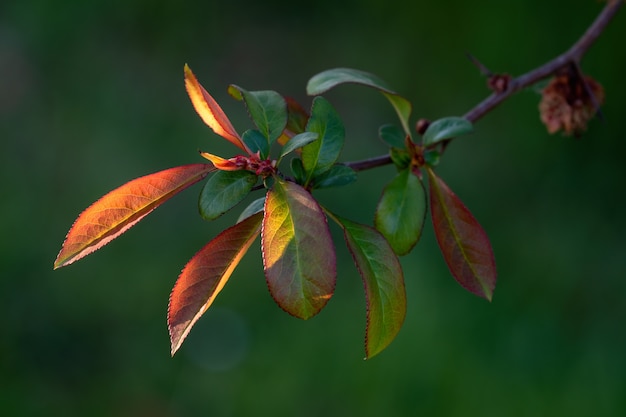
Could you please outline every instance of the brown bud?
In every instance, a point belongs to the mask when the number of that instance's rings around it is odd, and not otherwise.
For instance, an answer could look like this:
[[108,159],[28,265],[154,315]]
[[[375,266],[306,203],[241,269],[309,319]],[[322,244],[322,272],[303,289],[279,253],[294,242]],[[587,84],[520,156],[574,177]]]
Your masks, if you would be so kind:
[[416,123],[416,130],[418,134],[423,135],[425,131],[426,131],[430,124],[430,121],[426,119],[422,118],[423,119],[419,119]]
[[601,85],[592,78],[587,76],[583,80],[576,73],[568,72],[554,77],[542,92],[542,99],[539,105],[540,116],[549,133],[554,133],[562,129],[566,135],[578,135],[586,130],[588,121],[596,114],[599,105],[604,101],[604,91]]
[[498,93],[501,93],[507,90],[511,77],[509,74],[496,74],[488,77],[488,87],[492,90]]

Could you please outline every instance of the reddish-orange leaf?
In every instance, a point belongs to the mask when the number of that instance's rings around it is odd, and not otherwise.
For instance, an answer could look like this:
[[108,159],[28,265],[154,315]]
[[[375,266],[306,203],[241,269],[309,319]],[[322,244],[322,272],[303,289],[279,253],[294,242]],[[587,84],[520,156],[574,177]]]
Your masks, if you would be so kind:
[[227,171],[232,171],[241,170],[243,167],[237,164],[231,160],[222,158],[218,156],[205,152],[201,152],[200,155],[206,159],[212,162],[215,167],[220,170]]
[[216,133],[229,141],[246,152],[250,153],[244,144],[228,118],[219,105],[207,91],[202,87],[189,67],[186,64],[184,68],[186,89],[196,111],[205,123]]
[[123,233],[161,204],[179,192],[202,179],[216,168],[209,164],[193,164],[165,170],[135,179],[110,192],[101,198],[80,214],[67,235],[60,252],[54,264],[55,269],[68,265],[100,248]]
[[210,306],[229,278],[241,259],[260,232],[263,213],[257,213],[224,231],[200,250],[187,264],[180,275],[171,293],[168,314],[168,326],[170,334],[172,356],[179,349],[192,327]]
[[435,175],[432,169],[428,168],[430,187],[430,196],[433,225],[437,240],[445,260],[452,274],[459,284],[471,292],[486,299],[491,300],[496,282],[496,267],[492,248],[487,235],[478,222],[467,208],[442,180]]

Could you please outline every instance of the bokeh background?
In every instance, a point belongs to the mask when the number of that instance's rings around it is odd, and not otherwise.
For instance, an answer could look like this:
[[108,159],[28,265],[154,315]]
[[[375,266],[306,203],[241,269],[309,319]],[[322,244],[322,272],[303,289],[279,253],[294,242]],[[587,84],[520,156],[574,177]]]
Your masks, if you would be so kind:
[[[346,65],[376,73],[414,103],[414,117],[436,118],[464,113],[488,94],[484,80],[464,56],[468,50],[494,71],[519,75],[564,51],[577,39],[604,4],[593,0],[504,2],[500,0],[454,1],[355,0],[297,3],[285,1],[6,0],[0,3],[0,146],[2,185],[0,240],[0,415],[5,416],[553,416],[617,416],[626,414],[626,253],[624,204],[626,139],[624,135],[626,9],[617,17],[583,60],[583,69],[602,83],[606,91],[604,122],[594,121],[581,139],[548,135],[538,118],[539,93],[532,88],[517,94],[478,123],[476,133],[453,142],[437,171],[470,208],[491,237],[499,268],[499,281],[492,304],[463,291],[450,276],[438,251],[429,223],[418,247],[403,259],[408,297],[408,316],[400,335],[386,351],[369,361],[362,361],[365,314],[362,285],[343,242],[337,240],[339,278],[335,296],[324,311],[306,323],[286,315],[273,303],[264,283],[258,244],[254,245],[211,309],[196,326],[178,354],[171,359],[165,318],[169,292],[182,266],[202,245],[235,220],[240,208],[211,223],[202,221],[195,208],[200,185],[179,195],[109,246],[69,267],[52,272],[52,263],[75,216],[100,196],[130,179],[176,165],[199,162],[198,148],[229,157],[236,149],[210,132],[193,111],[183,88],[183,64],[188,63],[241,130],[251,127],[242,106],[225,93],[230,82],[251,89],[273,89],[309,104],[304,88],[309,77],[324,69]],[[326,95],[344,118],[348,135],[343,160],[354,160],[385,153],[375,134],[379,125],[397,120],[385,99],[372,90],[346,85]],[[370,224],[380,191],[395,172],[391,166],[361,173],[357,183],[343,189],[319,191],[318,197],[339,214]]]

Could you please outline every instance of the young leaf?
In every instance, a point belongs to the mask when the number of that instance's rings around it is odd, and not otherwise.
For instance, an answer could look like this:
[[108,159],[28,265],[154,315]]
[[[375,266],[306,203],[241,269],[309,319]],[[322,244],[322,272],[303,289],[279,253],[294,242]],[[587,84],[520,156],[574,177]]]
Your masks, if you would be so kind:
[[257,177],[253,172],[242,170],[237,171],[219,171],[209,178],[199,196],[199,210],[202,217],[207,220],[213,220],[225,213],[246,197],[254,185],[257,181]]
[[303,185],[306,181],[306,172],[303,165],[302,160],[298,158],[293,158],[290,165],[291,167],[292,172],[297,183]]
[[238,223],[255,214],[263,211],[265,203],[265,196],[255,200],[251,203],[243,210],[238,219],[237,222]]
[[306,320],[318,313],[326,304],[333,294],[336,278],[336,258],[333,244],[325,215],[310,193],[297,184],[281,180],[277,178],[273,188],[267,193],[261,239],[265,274],[271,295],[280,307],[291,315]]
[[202,119],[215,133],[231,142],[236,146],[249,153],[230,121],[218,104],[208,92],[202,86],[186,63],[184,68],[186,89],[196,111]]
[[312,188],[317,189],[334,187],[347,185],[357,180],[357,174],[353,169],[345,165],[339,164],[335,164],[329,170],[318,176],[314,177],[312,181],[313,185]]
[[171,351],[172,357],[180,347],[192,327],[210,306],[223,287],[242,258],[260,232],[262,215],[258,213],[225,230],[201,249],[186,265],[180,275],[171,293],[168,311],[168,326],[171,343]]
[[314,132],[303,132],[292,137],[283,147],[281,153],[281,157],[283,157],[291,152],[308,144],[318,139],[318,134]]
[[367,322],[365,343],[366,359],[370,358],[384,350],[395,338],[403,324],[406,313],[406,297],[403,273],[399,260],[383,236],[371,227],[362,225],[343,219],[338,219],[344,231],[345,239],[364,284],[367,308]]
[[391,147],[399,149],[406,149],[405,137],[406,137],[405,133],[399,128],[395,125],[390,124],[386,124],[379,128],[379,136],[382,141]]
[[126,231],[156,208],[179,192],[202,179],[215,169],[211,164],[193,164],[165,170],[135,179],[110,192],[101,198],[80,214],[68,233],[54,264],[55,269],[68,265],[100,248]]
[[446,117],[432,122],[424,133],[423,138],[423,146],[431,146],[444,140],[459,136],[468,134],[473,132],[473,126],[471,122],[464,118],[460,117]]
[[431,168],[427,168],[430,186],[430,197],[433,225],[437,240],[445,260],[452,274],[459,284],[469,291],[490,301],[491,301],[496,282],[496,271],[494,255],[487,235],[474,217],[461,201],[440,178],[436,176]]
[[275,141],[286,127],[288,118],[287,107],[285,100],[281,95],[274,91],[248,91],[236,85],[230,85],[228,91],[235,98],[244,101],[248,110],[250,116],[260,131],[267,139],[271,143]]
[[270,151],[270,146],[267,139],[260,131],[256,130],[246,130],[242,136],[242,140],[249,150],[251,154],[258,153],[261,160],[267,159]]
[[305,131],[306,126],[309,116],[308,112],[295,100],[290,97],[284,97],[287,104],[288,119],[286,127],[281,136],[277,140],[281,145],[285,145],[289,141],[291,137],[297,134],[302,133]]
[[345,132],[343,123],[333,107],[329,102],[322,97],[316,97],[313,102],[312,106],[311,115],[307,124],[306,131],[317,133],[319,136],[318,140],[310,143],[302,148],[302,161],[308,177],[307,182],[314,176],[316,176],[330,169],[339,156],[344,143]]
[[319,73],[312,77],[307,84],[307,93],[310,95],[317,95],[322,94],[338,85],[346,83],[352,83],[359,84],[374,88],[380,91],[390,102],[398,115],[406,135],[411,135],[408,123],[412,109],[410,102],[389,88],[385,81],[373,74],[354,69],[346,68],[336,68]]
[[375,213],[375,226],[388,241],[396,254],[404,255],[410,252],[420,238],[424,223],[426,212],[426,201],[424,187],[420,179],[413,175],[410,168],[405,168],[385,187]]

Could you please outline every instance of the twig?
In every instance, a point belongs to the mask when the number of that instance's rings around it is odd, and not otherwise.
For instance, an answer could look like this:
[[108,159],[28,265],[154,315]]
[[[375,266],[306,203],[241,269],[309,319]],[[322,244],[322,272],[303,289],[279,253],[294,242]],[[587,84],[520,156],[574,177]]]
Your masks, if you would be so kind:
[[[562,68],[572,64],[578,65],[583,56],[604,30],[623,4],[625,0],[608,0],[606,5],[593,22],[577,42],[567,51],[544,64],[518,77],[511,79],[504,91],[496,91],[466,113],[463,117],[470,121],[475,122],[484,116],[513,94],[542,80],[554,74]],[[343,163],[356,171],[364,170],[388,164],[392,162],[388,154],[366,160]]]

